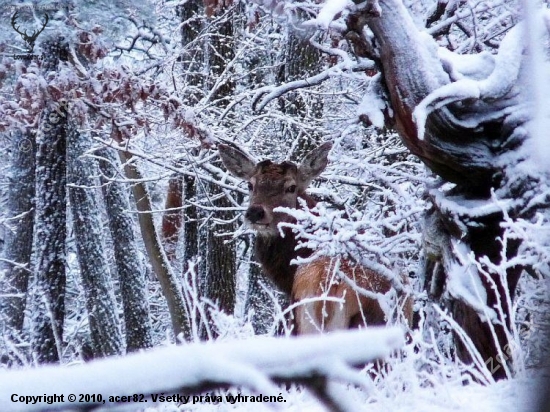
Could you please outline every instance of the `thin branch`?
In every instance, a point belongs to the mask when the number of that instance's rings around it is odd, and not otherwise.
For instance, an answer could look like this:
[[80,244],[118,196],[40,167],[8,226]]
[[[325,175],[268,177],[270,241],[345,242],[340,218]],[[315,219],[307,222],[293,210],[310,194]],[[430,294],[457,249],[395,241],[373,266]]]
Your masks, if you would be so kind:
[[321,84],[332,76],[341,71],[361,71],[374,68],[374,63],[370,61],[366,62],[361,62],[354,65],[350,66],[348,62],[344,62],[330,68],[318,74],[305,79],[302,79],[286,83],[277,87],[267,86],[258,89],[252,101],[252,109],[255,111],[262,111],[269,102],[287,93],[301,88],[305,88]]

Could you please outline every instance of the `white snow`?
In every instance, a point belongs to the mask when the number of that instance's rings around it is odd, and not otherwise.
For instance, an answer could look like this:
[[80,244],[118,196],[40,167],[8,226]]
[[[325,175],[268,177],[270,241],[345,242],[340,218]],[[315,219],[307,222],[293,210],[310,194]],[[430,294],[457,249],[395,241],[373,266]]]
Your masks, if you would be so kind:
[[541,13],[532,1],[524,1],[526,24],[524,28],[524,35],[528,40],[528,47],[527,60],[529,77],[527,81],[527,98],[533,102],[533,119],[528,126],[532,138],[530,144],[532,162],[537,165],[540,170],[550,172],[550,136],[549,132],[550,128],[550,54],[550,9]]
[[[278,396],[282,390],[269,380],[269,376],[283,377],[302,376],[306,377],[318,370],[331,376],[330,366],[337,364],[357,365],[387,356],[404,343],[404,332],[400,327],[390,328],[373,328],[352,332],[343,332],[320,336],[282,339],[278,338],[258,338],[211,344],[194,344],[153,349],[144,353],[128,355],[124,357],[99,360],[85,364],[67,367],[52,366],[11,371],[0,374],[0,411],[26,411],[43,409],[44,403],[30,404],[15,403],[10,400],[13,394],[31,396],[47,394],[65,395],[66,400],[70,394],[102,394],[104,398],[114,395],[123,395],[177,392],[202,383],[225,383],[234,386],[242,386],[264,395]],[[51,404],[52,409],[66,408],[69,403]]]
[[315,25],[321,28],[327,29],[332,21],[335,19],[338,14],[343,12],[347,8],[355,6],[351,0],[327,0],[319,12],[316,18],[305,22],[306,25]]
[[374,126],[380,129],[384,128],[384,115],[383,111],[387,106],[381,95],[380,79],[382,75],[378,74],[375,77],[371,78],[366,92],[364,95],[362,100],[357,109],[357,115],[366,115]]
[[476,267],[474,263],[475,259],[472,252],[468,249],[464,243],[452,240],[452,246],[454,254],[458,259],[457,260],[449,261],[446,269],[447,277],[447,291],[451,296],[464,302],[474,309],[478,314],[482,321],[492,321],[498,319],[495,310],[487,306],[487,295],[480,278]]
[[441,210],[446,213],[453,215],[465,217],[466,216],[474,218],[488,215],[500,212],[504,209],[508,209],[515,206],[514,200],[510,199],[496,201],[495,199],[480,200],[478,199],[467,199],[462,196],[456,196],[446,195],[438,189],[433,189],[429,191],[430,196]]
[[493,55],[485,51],[477,54],[469,55],[460,55],[450,51],[448,49],[440,47],[438,50],[438,54],[446,72],[448,73],[452,81],[455,81],[467,78],[474,80],[479,80],[487,78],[491,74],[494,69],[495,63],[495,59]]
[[[493,62],[484,55],[476,58],[465,59],[461,65],[455,68],[452,63],[456,63],[457,58],[450,58],[451,53],[441,53],[444,57],[444,66],[447,72],[461,79],[443,86],[435,90],[423,99],[415,110],[413,115],[418,128],[419,139],[423,139],[427,117],[431,112],[451,103],[468,99],[479,100],[495,100],[506,95],[518,81],[522,60],[522,56],[525,46],[523,35],[523,29],[524,23],[519,23],[511,29],[501,43],[498,53]],[[476,80],[465,77],[465,73],[470,73],[475,78],[480,76],[482,80]],[[481,69],[479,65],[485,61],[486,69]],[[487,77],[486,74],[494,63],[494,68]]]

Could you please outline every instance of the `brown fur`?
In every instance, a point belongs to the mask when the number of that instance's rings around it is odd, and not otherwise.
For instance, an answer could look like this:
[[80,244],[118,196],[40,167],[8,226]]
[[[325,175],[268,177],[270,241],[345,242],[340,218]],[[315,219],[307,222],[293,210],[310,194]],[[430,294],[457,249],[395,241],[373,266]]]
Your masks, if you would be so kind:
[[[338,260],[323,257],[298,267],[290,263],[292,259],[310,257],[313,253],[312,249],[302,248],[296,250],[297,240],[290,229],[284,228],[282,237],[278,223],[295,221],[288,214],[274,211],[275,207],[299,208],[301,199],[305,200],[309,209],[315,206],[315,201],[304,192],[311,181],[319,176],[326,166],[331,144],[326,143],[307,154],[299,166],[289,162],[277,164],[269,160],[256,163],[251,157],[234,145],[219,144],[218,148],[225,166],[236,176],[249,182],[250,190],[250,204],[244,218],[257,231],[255,259],[261,264],[264,273],[297,304],[294,315],[295,331],[299,334],[314,333],[370,325],[383,325],[388,321],[376,298],[370,298],[361,293],[360,288],[378,294],[386,294],[391,288],[390,282],[382,275],[342,259],[338,262],[340,275],[336,275],[335,265]],[[410,326],[412,317],[412,298],[400,296],[399,303],[403,308],[405,320]],[[354,289],[340,277],[345,276],[355,283],[360,290]],[[345,299],[343,303],[323,300],[323,296]],[[314,299],[300,305],[302,299]]]
[[[391,283],[383,276],[360,266],[352,265],[347,261],[341,259],[337,270],[335,266],[336,259],[322,257],[309,263],[299,266],[295,274],[292,292],[292,302],[299,302],[305,299],[322,297],[341,298],[345,300],[344,304],[328,300],[321,299],[297,307],[294,311],[297,334],[304,334],[345,329],[361,326],[386,325],[387,319],[377,300],[363,295],[360,290],[356,290],[340,277],[344,276],[351,280],[360,288],[375,293],[385,294],[391,289]],[[404,306],[404,316],[410,326],[412,318],[412,300],[408,298],[400,298],[400,304]]]

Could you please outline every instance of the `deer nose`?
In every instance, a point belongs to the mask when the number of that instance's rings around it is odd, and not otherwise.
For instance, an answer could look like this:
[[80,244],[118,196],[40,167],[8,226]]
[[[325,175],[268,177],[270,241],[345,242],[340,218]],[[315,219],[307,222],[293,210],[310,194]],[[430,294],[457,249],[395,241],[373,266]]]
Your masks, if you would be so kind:
[[245,214],[245,218],[249,220],[252,223],[256,223],[261,220],[265,217],[265,212],[262,206],[255,205],[251,205],[253,206],[250,206]]

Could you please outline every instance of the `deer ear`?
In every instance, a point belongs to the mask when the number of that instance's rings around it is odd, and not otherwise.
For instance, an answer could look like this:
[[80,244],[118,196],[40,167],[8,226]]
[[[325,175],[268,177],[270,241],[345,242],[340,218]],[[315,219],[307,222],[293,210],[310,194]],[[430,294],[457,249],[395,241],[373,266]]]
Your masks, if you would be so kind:
[[227,170],[236,177],[245,180],[249,179],[253,174],[256,164],[255,160],[235,145],[223,144],[218,144],[219,153],[223,163]]
[[299,167],[298,172],[300,182],[304,189],[308,186],[310,182],[322,173],[328,164],[328,154],[332,147],[332,143],[327,142],[314,149],[307,154],[302,161]]

